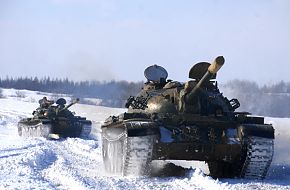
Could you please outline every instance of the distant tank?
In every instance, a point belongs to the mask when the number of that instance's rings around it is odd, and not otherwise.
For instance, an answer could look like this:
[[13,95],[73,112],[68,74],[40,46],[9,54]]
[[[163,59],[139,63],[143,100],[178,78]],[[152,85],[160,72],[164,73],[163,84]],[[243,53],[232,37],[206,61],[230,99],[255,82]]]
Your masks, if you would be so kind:
[[263,117],[252,116],[246,112],[234,112],[241,105],[237,99],[228,99],[219,91],[216,80],[216,73],[224,65],[224,58],[220,55],[211,63],[201,62],[193,66],[189,73],[190,80],[184,83],[170,80],[166,80],[168,75],[166,70],[160,66],[154,65],[147,68],[144,73],[147,81],[139,94],[135,97],[129,97],[126,105],[128,111],[117,116],[110,116],[102,126],[102,152],[105,169],[110,173],[124,175],[146,175],[150,173],[150,163],[154,160],[190,160],[205,161],[208,165],[211,176],[215,178],[235,178],[264,179],[272,160],[273,152],[274,129],[271,124],[265,124]]
[[47,104],[46,106],[43,99],[39,101],[41,107],[37,108],[33,113],[33,117],[21,119],[18,123],[18,132],[19,136],[30,137],[60,138],[71,137],[80,137],[85,138],[89,135],[91,131],[91,127],[92,123],[84,117],[76,116],[72,112],[67,109],[76,103],[80,100],[78,99],[67,105],[65,105],[67,100],[61,98],[56,101],[56,107],[52,101],[45,100]]

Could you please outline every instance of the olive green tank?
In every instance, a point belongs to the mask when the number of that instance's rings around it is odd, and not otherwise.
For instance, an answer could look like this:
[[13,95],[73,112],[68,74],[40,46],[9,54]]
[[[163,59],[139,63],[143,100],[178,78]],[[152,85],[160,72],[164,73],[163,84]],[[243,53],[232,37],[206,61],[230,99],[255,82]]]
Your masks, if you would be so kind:
[[[61,98],[56,101],[57,105],[53,105],[54,101],[45,101],[49,104],[46,105],[40,99],[39,103],[42,105],[33,112],[33,117],[21,119],[18,123],[18,132],[19,136],[28,137],[37,137],[54,138],[77,137],[87,138],[91,131],[91,127],[92,123],[84,117],[76,116],[68,108],[77,103],[79,99],[74,100],[71,104],[65,105],[67,100]],[[42,106],[44,104],[45,106]]]
[[189,71],[189,81],[182,83],[177,81],[167,80],[168,73],[163,67],[156,65],[148,67],[144,73],[147,80],[139,94],[135,97],[129,97],[126,106],[129,111],[117,116],[112,116],[107,119],[102,127],[102,151],[105,168],[109,173],[125,175],[146,175],[150,173],[150,163],[154,160],[190,160],[205,161],[208,165],[211,176],[217,178],[235,178],[264,179],[272,160],[273,152],[274,129],[271,124],[264,124],[264,118],[250,115],[250,113],[234,111],[241,105],[237,99],[228,99],[221,93],[215,80],[219,69],[223,66],[225,61],[223,57],[219,56],[212,63],[202,62],[196,64]]

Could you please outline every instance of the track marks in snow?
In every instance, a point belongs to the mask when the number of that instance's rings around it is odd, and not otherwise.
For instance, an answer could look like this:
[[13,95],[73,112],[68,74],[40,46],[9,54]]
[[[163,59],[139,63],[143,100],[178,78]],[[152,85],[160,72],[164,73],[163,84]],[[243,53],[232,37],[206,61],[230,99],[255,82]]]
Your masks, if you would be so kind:
[[5,147],[1,146],[0,153],[0,175],[1,183],[0,187],[7,189],[22,189],[37,188],[42,189],[46,188],[51,189],[52,186],[46,181],[41,177],[41,171],[45,168],[49,167],[45,159],[49,158],[49,150],[44,148],[43,149],[43,144],[42,139],[38,140],[30,141],[32,140],[26,141],[19,138],[15,138],[14,144],[8,144]]
[[96,149],[96,142],[93,140],[86,140],[75,138],[69,138],[63,141],[57,141],[51,142],[51,146],[53,147],[54,151],[57,155],[57,159],[50,168],[44,171],[44,175],[53,183],[60,188],[69,189],[78,187],[78,189],[86,188],[90,186],[94,187],[94,179],[96,175],[100,170],[98,167],[98,163],[100,163],[99,156],[98,157],[100,149]]

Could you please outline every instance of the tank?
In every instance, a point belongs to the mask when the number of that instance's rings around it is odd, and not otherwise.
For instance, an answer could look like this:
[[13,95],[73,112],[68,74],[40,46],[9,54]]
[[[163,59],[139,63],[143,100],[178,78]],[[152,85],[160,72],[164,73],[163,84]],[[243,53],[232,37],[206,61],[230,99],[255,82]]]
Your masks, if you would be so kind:
[[104,166],[107,172],[124,176],[133,175],[150,175],[150,163],[155,160],[193,160],[206,162],[211,176],[215,178],[233,178],[264,179],[272,160],[273,155],[274,127],[270,124],[265,124],[263,117],[254,116],[247,112],[240,112],[234,111],[241,105],[237,99],[229,99],[220,92],[216,79],[218,70],[223,66],[225,61],[223,56],[219,56],[212,63],[202,62],[195,64],[189,71],[189,81],[182,83],[177,81],[167,80],[168,73],[163,67],[156,65],[148,67],[144,73],[147,80],[139,94],[135,97],[129,97],[126,106],[129,110],[121,115],[108,117],[102,126],[102,151]]
[[[18,132],[19,136],[28,137],[41,137],[59,139],[57,138],[76,137],[87,138],[91,131],[92,122],[88,120],[84,117],[76,116],[68,108],[77,103],[79,99],[74,100],[71,104],[65,105],[67,101],[63,98],[61,98],[56,101],[56,105],[48,105],[50,106],[45,108],[41,107],[37,108],[33,113],[33,117],[21,119],[18,123]],[[51,101],[50,104],[54,104]]]

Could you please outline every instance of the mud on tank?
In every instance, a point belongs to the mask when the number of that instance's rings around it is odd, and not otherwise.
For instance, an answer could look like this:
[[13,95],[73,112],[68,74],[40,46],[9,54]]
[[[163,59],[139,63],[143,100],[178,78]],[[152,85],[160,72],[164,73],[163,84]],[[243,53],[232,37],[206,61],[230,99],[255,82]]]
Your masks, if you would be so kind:
[[18,132],[19,136],[28,137],[37,137],[54,138],[59,139],[57,138],[76,137],[87,138],[91,132],[91,128],[92,122],[84,117],[79,116],[75,116],[73,112],[67,109],[75,104],[79,102],[79,99],[74,100],[74,101],[67,105],[65,105],[67,101],[63,98],[61,98],[56,101],[56,105],[51,105],[55,102],[50,101],[48,106],[44,108],[42,107],[37,108],[33,113],[33,117],[21,119],[18,123]]
[[248,113],[234,111],[241,105],[237,99],[227,99],[219,90],[216,80],[216,73],[224,65],[224,58],[220,55],[212,63],[200,62],[193,66],[189,72],[189,81],[182,83],[176,81],[166,80],[168,75],[166,70],[160,66],[154,65],[147,68],[144,73],[147,80],[139,94],[135,97],[130,96],[126,104],[128,111],[117,116],[110,116],[102,126],[102,150],[103,160],[106,171],[115,174],[120,174],[124,176],[133,175],[148,175],[150,163],[154,160],[190,160],[205,161],[208,165],[211,176],[215,178],[235,178],[264,179],[272,160],[273,152],[274,128],[269,124],[265,124],[263,117],[252,116]]

